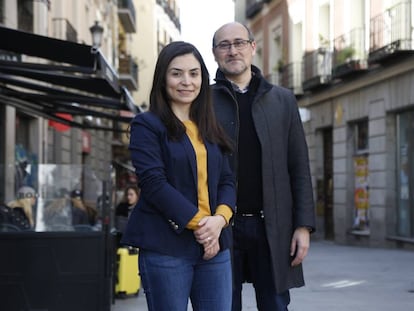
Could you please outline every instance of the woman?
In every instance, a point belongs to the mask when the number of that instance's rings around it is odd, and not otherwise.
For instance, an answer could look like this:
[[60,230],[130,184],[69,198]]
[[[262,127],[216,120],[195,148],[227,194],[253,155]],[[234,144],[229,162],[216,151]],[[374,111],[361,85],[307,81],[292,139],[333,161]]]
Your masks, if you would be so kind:
[[20,219],[19,225],[20,229],[26,230],[34,228],[35,224],[33,213],[33,208],[36,204],[37,196],[36,190],[29,186],[24,186],[18,189],[16,200],[9,202],[8,205],[11,208],[13,208],[16,215],[20,215],[19,219]]
[[231,244],[231,229],[228,225],[233,213],[235,204],[235,184],[225,153],[230,151],[230,145],[215,120],[210,96],[208,71],[200,54],[193,45],[183,42],[172,42],[161,50],[155,69],[152,89],[150,95],[150,112],[137,115],[131,124],[130,152],[141,190],[140,198],[130,217],[122,243],[140,248],[139,269],[149,311],[186,311],[189,297],[194,310],[216,310],[225,311],[231,309],[231,286],[232,280],[229,248]]
[[127,221],[133,208],[134,208],[138,201],[140,190],[137,186],[133,185],[125,187],[124,195],[122,200],[117,206],[115,211],[116,221],[116,227],[120,234],[124,232]]

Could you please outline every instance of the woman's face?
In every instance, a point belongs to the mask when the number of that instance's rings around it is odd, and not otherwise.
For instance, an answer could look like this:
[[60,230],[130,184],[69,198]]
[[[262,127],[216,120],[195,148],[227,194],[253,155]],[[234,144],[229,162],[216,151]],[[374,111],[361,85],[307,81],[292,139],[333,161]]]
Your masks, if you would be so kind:
[[192,53],[178,56],[171,61],[167,69],[166,78],[166,89],[172,108],[175,106],[190,105],[196,99],[200,92],[200,88],[202,83],[202,76],[201,67],[199,62]]
[[127,196],[127,200],[129,205],[135,205],[137,203],[138,199],[138,197],[136,193],[133,189],[128,189]]

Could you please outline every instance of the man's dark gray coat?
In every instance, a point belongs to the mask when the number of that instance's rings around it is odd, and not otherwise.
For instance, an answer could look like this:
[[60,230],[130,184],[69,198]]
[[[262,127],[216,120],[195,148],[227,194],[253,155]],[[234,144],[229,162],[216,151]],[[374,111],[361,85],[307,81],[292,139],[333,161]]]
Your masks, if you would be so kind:
[[[314,229],[315,223],[313,193],[309,168],[308,151],[303,128],[295,96],[288,90],[268,83],[262,76],[258,68],[252,66],[253,73],[261,80],[252,105],[252,112],[253,120],[261,146],[262,162],[263,196],[263,209],[266,232],[269,243],[274,278],[277,292],[280,293],[294,287],[300,287],[304,285],[302,266],[291,267],[290,245],[293,233],[296,228],[304,226]],[[232,140],[237,143],[238,135],[238,111],[236,99],[230,82],[224,78],[223,74],[219,69],[216,76],[216,83],[212,86],[214,106],[218,120]],[[232,155],[231,165],[233,172],[237,172],[237,152]]]

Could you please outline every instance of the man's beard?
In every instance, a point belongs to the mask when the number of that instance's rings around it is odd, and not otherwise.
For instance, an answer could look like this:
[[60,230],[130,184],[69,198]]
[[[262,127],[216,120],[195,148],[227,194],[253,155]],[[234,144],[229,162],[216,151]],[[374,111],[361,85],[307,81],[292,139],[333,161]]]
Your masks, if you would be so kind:
[[243,64],[243,65],[236,68],[231,68],[230,70],[225,66],[221,68],[221,71],[225,74],[223,75],[230,76],[236,76],[241,74],[247,71],[248,69],[248,67]]

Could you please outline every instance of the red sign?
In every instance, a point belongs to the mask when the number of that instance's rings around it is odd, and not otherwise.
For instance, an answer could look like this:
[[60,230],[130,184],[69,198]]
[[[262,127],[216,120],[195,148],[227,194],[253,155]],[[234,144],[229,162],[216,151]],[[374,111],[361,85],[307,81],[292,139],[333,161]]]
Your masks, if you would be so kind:
[[[49,126],[53,127],[54,128],[58,131],[61,132],[68,131],[70,128],[70,126],[53,120],[49,120]],[[69,121],[73,121],[73,119],[72,115],[63,113],[55,113],[56,116]]]
[[82,131],[82,153],[90,153],[91,149],[91,135],[90,133],[86,131]]

